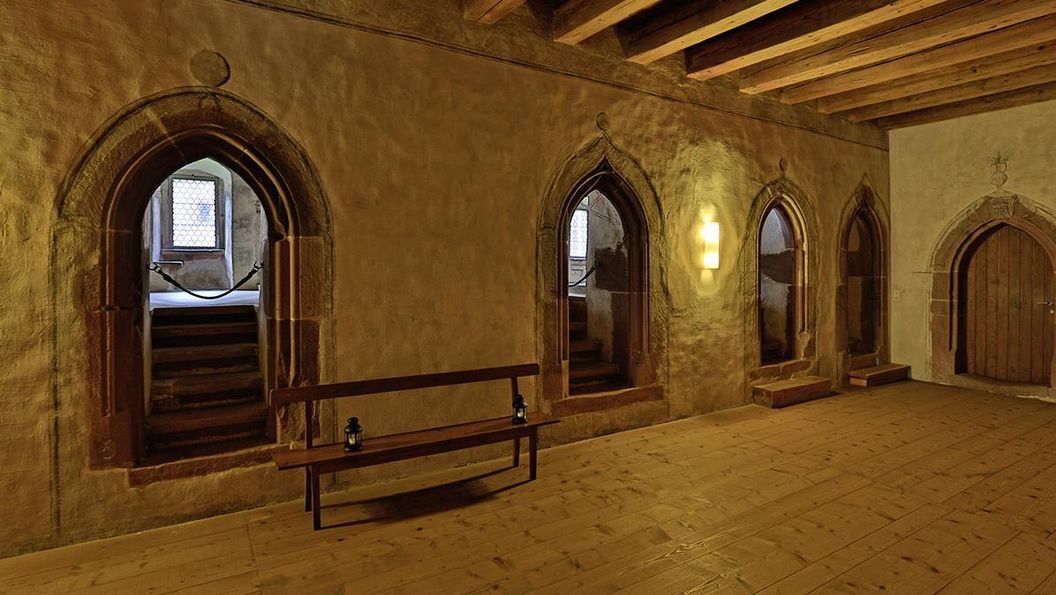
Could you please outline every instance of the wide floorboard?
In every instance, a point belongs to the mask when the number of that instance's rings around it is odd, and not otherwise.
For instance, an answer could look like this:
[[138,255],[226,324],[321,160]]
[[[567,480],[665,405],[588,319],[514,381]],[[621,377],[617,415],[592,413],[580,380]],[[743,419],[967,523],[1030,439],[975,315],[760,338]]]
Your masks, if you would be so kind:
[[157,530],[0,560],[0,592],[53,593],[571,593],[863,593],[1056,593],[1056,404],[919,383],[904,383],[854,392],[778,411],[750,406],[553,448],[540,452],[540,479],[528,483],[526,468],[510,469],[499,462],[324,496],[324,523],[338,526],[314,533],[298,501]]

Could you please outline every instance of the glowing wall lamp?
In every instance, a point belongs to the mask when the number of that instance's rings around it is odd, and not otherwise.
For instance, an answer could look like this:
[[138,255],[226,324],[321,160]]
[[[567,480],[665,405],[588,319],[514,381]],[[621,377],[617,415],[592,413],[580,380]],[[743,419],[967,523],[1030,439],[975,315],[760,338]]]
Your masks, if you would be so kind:
[[706,269],[719,269],[719,245],[720,231],[718,222],[713,221],[705,223],[702,230],[702,235],[704,246],[704,257],[703,262]]

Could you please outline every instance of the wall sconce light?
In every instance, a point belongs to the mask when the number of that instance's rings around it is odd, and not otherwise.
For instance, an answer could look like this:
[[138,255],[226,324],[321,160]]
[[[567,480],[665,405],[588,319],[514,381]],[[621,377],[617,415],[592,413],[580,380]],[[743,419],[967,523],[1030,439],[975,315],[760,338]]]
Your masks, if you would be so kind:
[[704,268],[713,270],[719,268],[719,245],[720,231],[718,222],[713,221],[705,223],[702,230],[702,234],[704,245]]

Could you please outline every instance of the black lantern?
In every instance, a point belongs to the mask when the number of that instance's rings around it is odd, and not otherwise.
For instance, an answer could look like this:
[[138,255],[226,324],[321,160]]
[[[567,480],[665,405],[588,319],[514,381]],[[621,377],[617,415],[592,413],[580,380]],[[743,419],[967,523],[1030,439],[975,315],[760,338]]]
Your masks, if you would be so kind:
[[344,431],[345,435],[344,450],[350,452],[360,450],[362,446],[362,434],[363,428],[360,426],[358,417],[349,417]]
[[512,420],[514,424],[522,424],[527,422],[527,405],[524,398],[521,394],[517,394],[513,401],[513,407]]

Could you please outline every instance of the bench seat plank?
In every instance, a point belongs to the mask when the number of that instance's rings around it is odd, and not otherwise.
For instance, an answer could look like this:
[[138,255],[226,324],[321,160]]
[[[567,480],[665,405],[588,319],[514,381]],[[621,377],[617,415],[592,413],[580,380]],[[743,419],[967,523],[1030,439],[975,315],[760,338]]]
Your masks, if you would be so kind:
[[365,439],[361,450],[345,453],[342,443],[280,452],[274,454],[275,465],[281,470],[297,468],[315,465],[322,472],[367,466],[444,452],[511,439],[528,436],[534,428],[559,422],[559,418],[531,413],[526,424],[514,424],[506,417]]

